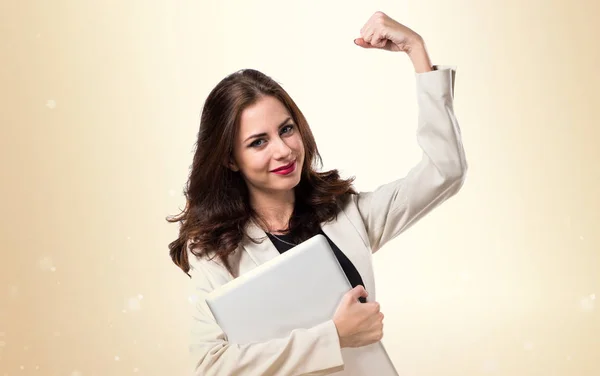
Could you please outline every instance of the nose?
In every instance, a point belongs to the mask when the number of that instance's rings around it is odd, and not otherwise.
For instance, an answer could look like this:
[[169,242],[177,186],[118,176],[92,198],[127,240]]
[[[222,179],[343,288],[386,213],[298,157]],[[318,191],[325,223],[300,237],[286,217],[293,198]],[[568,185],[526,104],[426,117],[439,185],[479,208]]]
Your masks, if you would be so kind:
[[292,149],[287,145],[283,139],[277,137],[277,141],[275,146],[274,157],[277,159],[286,159],[292,153]]

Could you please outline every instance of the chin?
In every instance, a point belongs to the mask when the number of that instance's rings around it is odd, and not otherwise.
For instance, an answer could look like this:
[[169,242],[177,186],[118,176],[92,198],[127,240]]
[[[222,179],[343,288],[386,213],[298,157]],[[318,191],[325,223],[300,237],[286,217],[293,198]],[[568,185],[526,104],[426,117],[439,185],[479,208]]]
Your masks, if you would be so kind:
[[301,179],[293,179],[295,180],[290,180],[290,181],[284,184],[280,184],[277,188],[274,189],[278,190],[282,190],[286,191],[288,190],[292,190],[299,184],[300,180]]
[[271,185],[270,189],[274,191],[284,191],[293,190],[300,182],[300,176],[297,177],[291,178],[290,178],[284,181],[281,181]]

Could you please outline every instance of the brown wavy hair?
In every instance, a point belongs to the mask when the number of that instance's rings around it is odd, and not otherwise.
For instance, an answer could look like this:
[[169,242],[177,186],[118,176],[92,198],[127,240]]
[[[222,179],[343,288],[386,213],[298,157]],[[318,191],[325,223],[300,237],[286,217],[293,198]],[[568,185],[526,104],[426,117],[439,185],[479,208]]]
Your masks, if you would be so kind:
[[245,236],[244,229],[249,220],[259,218],[249,203],[249,194],[245,181],[239,172],[232,171],[226,164],[232,159],[234,141],[239,127],[239,120],[243,110],[265,96],[271,96],[279,100],[289,111],[301,136],[305,150],[305,156],[300,182],[295,188],[295,207],[288,226],[290,232],[297,242],[304,240],[316,233],[321,223],[334,219],[339,211],[339,202],[345,196],[356,193],[352,186],[354,178],[341,179],[337,169],[319,173],[316,169],[322,167],[322,161],[313,135],[305,117],[287,92],[272,78],[254,69],[245,69],[233,73],[221,80],[208,95],[203,107],[191,171],[184,190],[186,205],[180,214],[167,217],[167,222],[180,222],[179,237],[169,244],[170,255],[174,263],[188,275],[189,265],[187,249],[189,240],[190,251],[197,257],[212,255],[219,258],[231,274],[231,268],[228,258],[237,248]]

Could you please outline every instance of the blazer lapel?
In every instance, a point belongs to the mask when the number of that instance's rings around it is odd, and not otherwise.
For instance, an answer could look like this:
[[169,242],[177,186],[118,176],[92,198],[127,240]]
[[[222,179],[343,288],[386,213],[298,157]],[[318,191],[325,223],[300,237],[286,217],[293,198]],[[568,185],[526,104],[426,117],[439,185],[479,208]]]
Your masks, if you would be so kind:
[[365,289],[369,292],[368,302],[375,297],[374,289],[375,287],[374,278],[372,271],[371,253],[366,249],[366,245],[353,224],[348,218],[344,210],[340,210],[336,220],[322,224],[322,230],[338,247],[348,258],[356,268],[358,272],[361,276],[365,285]]
[[246,234],[252,239],[260,241],[258,244],[249,239],[244,239],[243,243],[243,247],[246,251],[248,255],[255,264],[256,267],[274,258],[280,254],[279,252],[268,238],[266,234],[254,221],[250,220],[246,227]]

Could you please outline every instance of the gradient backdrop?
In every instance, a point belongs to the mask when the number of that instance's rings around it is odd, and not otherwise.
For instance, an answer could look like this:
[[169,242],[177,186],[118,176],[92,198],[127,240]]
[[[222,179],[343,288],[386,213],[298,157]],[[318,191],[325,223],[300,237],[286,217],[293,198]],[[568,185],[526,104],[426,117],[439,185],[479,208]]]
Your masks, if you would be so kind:
[[403,175],[421,156],[415,137],[416,109],[414,71],[404,54],[361,49],[352,42],[373,12],[380,9],[423,35],[434,64],[457,65],[455,111],[461,125],[470,168],[462,191],[375,255],[379,301],[386,316],[385,344],[403,376],[539,375],[600,376],[600,159],[598,118],[600,78],[599,5],[598,1],[341,1],[102,1],[3,1],[0,6],[0,156],[1,160],[0,375],[92,376],[119,375],[189,375],[187,353],[190,287],[186,276],[169,260],[167,244],[176,237],[178,228],[164,219],[185,206],[182,190],[188,175],[203,99],[224,75],[249,66],[271,75],[289,91],[312,124],[327,168],[339,168],[344,176],[356,175],[356,188],[367,191]]

